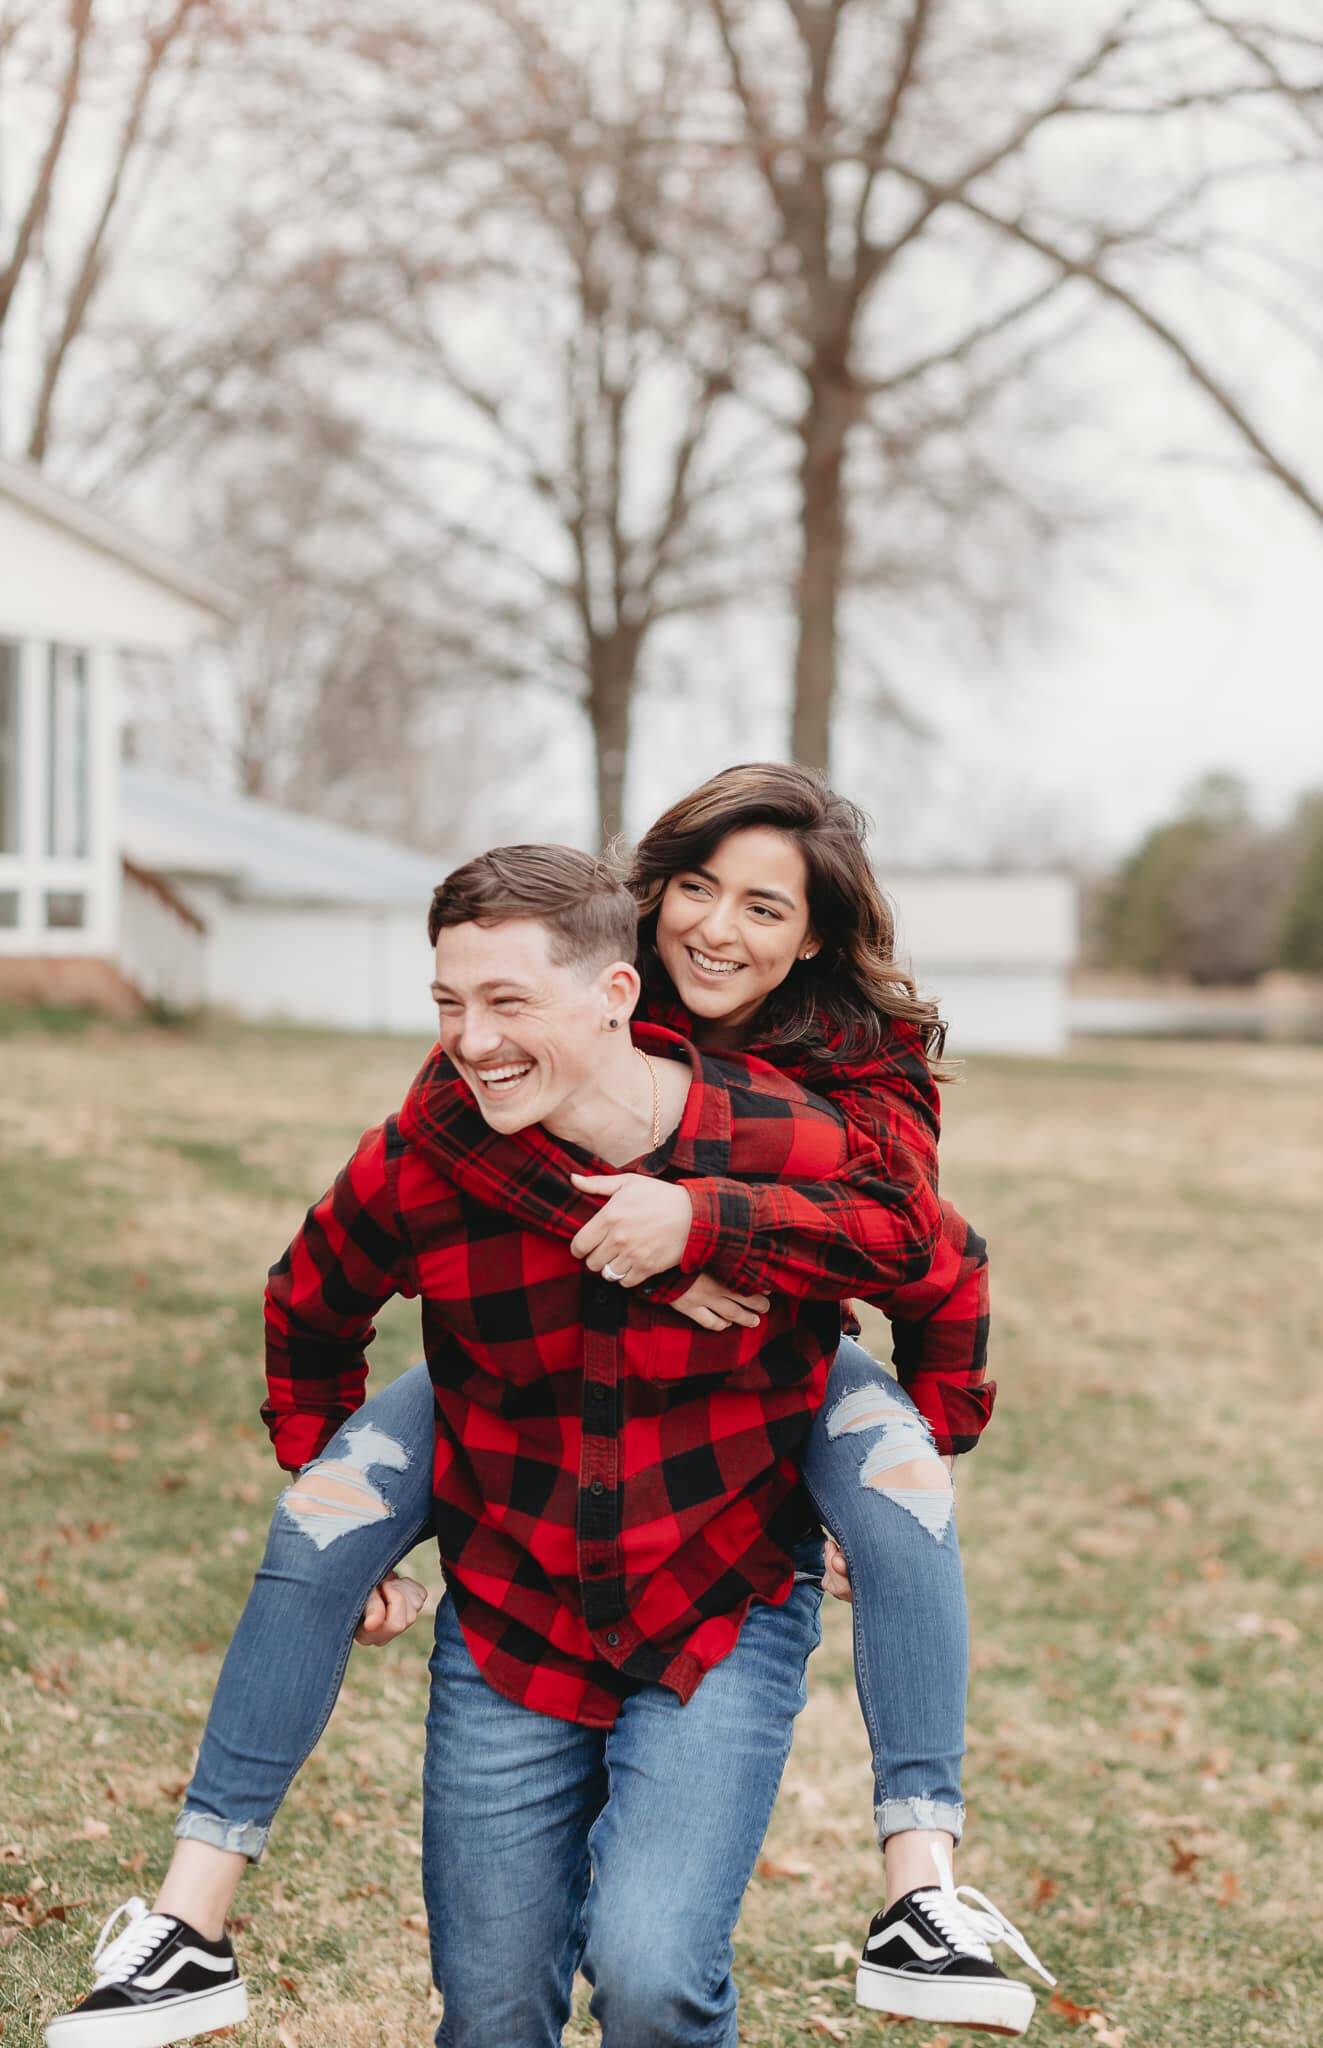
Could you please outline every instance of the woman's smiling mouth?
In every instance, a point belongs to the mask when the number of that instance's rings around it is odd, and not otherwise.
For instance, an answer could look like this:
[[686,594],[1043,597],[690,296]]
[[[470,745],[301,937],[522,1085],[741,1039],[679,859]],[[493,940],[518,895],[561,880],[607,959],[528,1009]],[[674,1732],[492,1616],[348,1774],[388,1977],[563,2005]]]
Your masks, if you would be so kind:
[[736,961],[723,961],[691,946],[686,946],[685,951],[697,971],[706,978],[728,978],[735,973],[742,970],[743,963]]

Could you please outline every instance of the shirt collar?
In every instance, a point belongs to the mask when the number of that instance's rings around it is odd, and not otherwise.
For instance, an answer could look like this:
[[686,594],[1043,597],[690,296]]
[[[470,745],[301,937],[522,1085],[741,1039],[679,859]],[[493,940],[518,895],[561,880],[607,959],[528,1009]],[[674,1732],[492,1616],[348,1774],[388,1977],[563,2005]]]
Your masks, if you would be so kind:
[[[514,1134],[496,1133],[484,1120],[470,1088],[437,1045],[413,1085],[398,1121],[404,1137],[420,1144],[455,1186],[507,1207],[516,1190],[526,1190],[534,1201],[553,1198],[550,1183],[554,1178],[556,1206],[564,1207],[567,1173],[585,1171],[584,1160],[539,1125]],[[691,1067],[691,1083],[679,1125],[662,1146],[639,1162],[639,1171],[718,1175],[728,1172],[732,1137],[730,1078],[720,1063],[707,1057],[686,1037],[659,1024],[634,1022],[630,1036],[641,1050],[659,1057],[683,1057]],[[592,1169],[608,1174],[621,1169],[596,1161]]]

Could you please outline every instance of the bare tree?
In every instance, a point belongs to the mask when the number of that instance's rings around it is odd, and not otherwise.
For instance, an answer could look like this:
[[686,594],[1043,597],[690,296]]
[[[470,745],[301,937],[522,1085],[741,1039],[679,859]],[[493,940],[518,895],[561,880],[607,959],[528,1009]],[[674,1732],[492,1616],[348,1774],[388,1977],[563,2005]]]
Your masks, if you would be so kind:
[[[144,0],[129,13],[119,10],[102,21],[94,0],[67,0],[61,21],[53,8],[15,14],[0,37],[0,62],[9,72],[6,98],[29,114],[30,180],[13,209],[9,233],[0,214],[0,342],[13,317],[25,277],[41,250],[53,252],[44,266],[44,305],[35,323],[38,367],[24,443],[28,460],[41,465],[50,449],[55,401],[72,351],[87,328],[96,294],[116,256],[114,233],[154,168],[167,156],[181,107],[178,86],[196,66],[208,40],[237,32],[239,14],[222,0]],[[67,222],[54,219],[64,199]]]
[[[1213,347],[1183,303],[1195,288],[1305,356],[1322,339],[1303,242],[1243,205],[1316,161],[1323,61],[1318,36],[1282,26],[1297,0],[1220,15],[1209,0],[1085,0],[1069,10],[1014,8],[989,0],[737,0],[434,0],[425,10],[351,0],[288,0],[238,52],[207,44],[208,124],[229,138],[216,162],[187,122],[159,120],[184,213],[151,212],[149,277],[168,269],[169,289],[137,294],[126,269],[98,302],[101,377],[70,375],[66,321],[50,322],[45,361],[64,394],[60,446],[110,496],[167,481],[221,561],[261,598],[244,653],[245,783],[351,807],[389,782],[365,757],[406,756],[438,698],[510,706],[519,690],[558,691],[590,729],[602,833],[619,830],[637,699],[666,649],[720,609],[754,610],[794,621],[793,753],[824,767],[844,671],[880,702],[904,709],[897,650],[908,621],[970,621],[987,634],[1042,595],[1045,552],[1106,502],[1083,457],[1112,427],[1099,366],[1125,331],[1157,350],[1272,480],[1321,517],[1318,495],[1222,324]],[[60,275],[96,287],[126,204],[113,178]],[[170,0],[180,53],[216,6]],[[74,333],[90,334],[87,294],[73,293]],[[53,445],[47,392],[33,447]],[[65,76],[74,68],[76,11],[66,27]]]
[[[1011,512],[1010,548],[993,548],[996,574],[1049,539],[1058,521],[1051,495],[1029,485],[1024,438],[989,459],[983,426],[1015,392],[1068,389],[1072,350],[1063,323],[1117,312],[1195,386],[1257,465],[1322,520],[1323,498],[1196,329],[1168,308],[1183,273],[1203,280],[1236,238],[1215,207],[1221,195],[1275,178],[1279,191],[1300,193],[1303,166],[1315,162],[1323,95],[1323,40],[1284,25],[1280,7],[1224,16],[1204,0],[1159,5],[1137,0],[1064,9],[1050,27],[1032,13],[946,0],[709,0],[738,126],[694,138],[729,177],[732,201],[762,237],[766,280],[757,338],[799,385],[789,424],[798,444],[800,534],[792,749],[796,759],[825,768],[839,683],[841,622],[849,593],[863,580],[914,595],[913,522],[944,550],[946,591],[961,601],[961,546],[973,530]],[[870,555],[860,484],[877,499],[895,493],[906,513],[899,547]],[[1276,307],[1283,342],[1304,316],[1301,289]],[[1234,285],[1245,301],[1263,284],[1242,274]]]

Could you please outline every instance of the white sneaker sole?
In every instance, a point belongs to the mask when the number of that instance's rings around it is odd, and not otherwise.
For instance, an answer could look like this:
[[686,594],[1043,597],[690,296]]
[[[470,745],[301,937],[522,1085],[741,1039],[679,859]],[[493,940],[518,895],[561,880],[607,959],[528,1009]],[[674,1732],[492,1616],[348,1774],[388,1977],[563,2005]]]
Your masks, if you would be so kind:
[[1014,1980],[995,1982],[918,1977],[864,1963],[857,1968],[856,2003],[870,2010],[940,2024],[962,2026],[1004,2035],[1021,2036],[1029,2026],[1037,2003],[1031,1988]]
[[70,2014],[54,2020],[45,2030],[46,2048],[170,2048],[170,2044],[186,2041],[247,2019],[249,2008],[245,1985],[241,1981],[155,2006],[111,2013]]

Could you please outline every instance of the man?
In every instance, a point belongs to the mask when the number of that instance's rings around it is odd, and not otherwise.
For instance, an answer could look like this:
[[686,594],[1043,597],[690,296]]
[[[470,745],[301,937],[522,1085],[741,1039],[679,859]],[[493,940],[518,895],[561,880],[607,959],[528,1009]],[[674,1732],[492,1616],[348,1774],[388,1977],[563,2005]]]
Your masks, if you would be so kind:
[[[633,901],[602,865],[567,849],[526,848],[485,856],[450,877],[435,901],[440,1045],[468,1088],[416,1089],[401,1114],[369,1134],[273,1273],[268,1295],[268,1421],[282,1465],[302,1467],[360,1402],[373,1314],[393,1292],[418,1293],[437,1408],[436,1524],[449,1590],[438,1619],[425,1791],[425,1881],[446,2048],[538,2048],[561,2039],[576,1964],[591,1981],[606,2048],[735,2041],[730,1936],[775,1796],[818,1627],[818,1588],[795,1580],[796,1543],[807,1531],[795,1463],[840,1336],[840,1294],[874,1277],[888,1246],[898,1279],[921,1272],[932,1250],[929,1218],[908,1225],[872,1146],[782,1076],[760,1072],[761,1109],[729,1070],[660,1031],[628,1029],[637,994]],[[757,1328],[697,1329],[659,1302],[690,1283],[626,1290],[586,1273],[567,1245],[512,1212],[568,1198],[571,1170],[777,1178],[791,1163],[800,1183],[872,1185],[877,1221],[828,1280],[795,1270]],[[464,1190],[441,1164],[448,1152],[465,1155]]]
[[[853,1288],[897,1287],[928,1270],[937,1206],[910,1165],[891,1184],[877,1147],[780,1075],[707,1062],[668,1031],[628,1033],[637,990],[634,902],[599,863],[563,848],[500,849],[450,876],[433,901],[440,1042],[400,1115],[369,1134],[270,1277],[267,1416],[282,1465],[306,1467],[361,1404],[374,1310],[394,1291],[420,1295],[438,1431],[432,1518],[451,1588],[438,1623],[426,1804],[426,1876],[437,1976],[447,1998],[443,2042],[558,2041],[580,1952],[609,2044],[729,2040],[734,2006],[729,1937],[775,1794],[817,1627],[817,1591],[791,1574],[805,1521],[794,1465],[840,1335],[839,1297]],[[47,2032],[61,2041],[180,2039],[180,2017],[215,2027],[246,2009],[223,1919],[248,1843],[230,1840],[223,1847],[182,1840],[157,1907],[125,1931],[105,1986]],[[742,1304],[714,1282],[698,1328],[665,1309],[706,1284],[678,1272],[622,1289],[571,1180],[630,1163],[688,1217],[699,1186],[725,1192],[710,1221],[747,1252],[750,1222],[733,1192],[751,1179],[775,1225],[759,1232],[758,1282],[779,1297]],[[350,1467],[317,1464],[286,1497],[289,1514],[342,1525]],[[246,1757],[280,1758],[260,1718],[227,1734]],[[402,1454],[387,1436],[358,1428],[379,1453]]]

